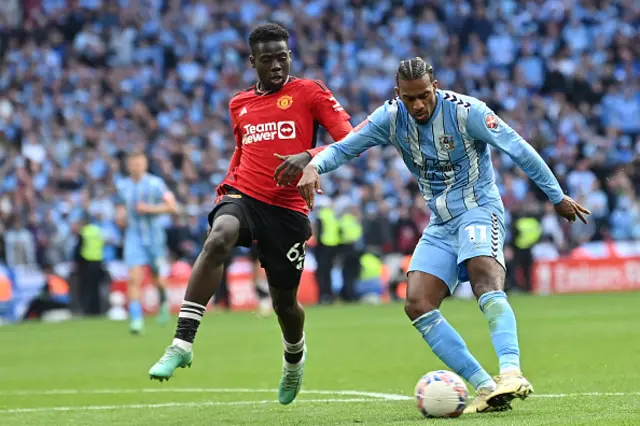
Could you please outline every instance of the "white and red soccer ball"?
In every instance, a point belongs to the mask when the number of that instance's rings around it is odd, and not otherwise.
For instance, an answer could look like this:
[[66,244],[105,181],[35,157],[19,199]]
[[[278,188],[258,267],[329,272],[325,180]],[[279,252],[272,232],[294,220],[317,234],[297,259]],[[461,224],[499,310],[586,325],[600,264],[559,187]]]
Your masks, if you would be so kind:
[[465,384],[463,380],[453,372],[442,370],[430,372],[424,375],[418,382],[415,389],[415,394],[419,411],[426,417],[457,417],[461,415],[467,405],[468,399],[468,392]]

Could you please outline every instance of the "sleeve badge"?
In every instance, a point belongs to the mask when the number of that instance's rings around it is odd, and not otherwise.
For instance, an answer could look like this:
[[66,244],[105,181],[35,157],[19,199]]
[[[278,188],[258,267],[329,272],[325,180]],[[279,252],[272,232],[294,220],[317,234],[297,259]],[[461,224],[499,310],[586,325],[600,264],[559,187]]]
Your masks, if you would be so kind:
[[498,131],[499,127],[499,120],[497,116],[493,113],[490,113],[485,116],[485,124],[488,129],[494,131]]

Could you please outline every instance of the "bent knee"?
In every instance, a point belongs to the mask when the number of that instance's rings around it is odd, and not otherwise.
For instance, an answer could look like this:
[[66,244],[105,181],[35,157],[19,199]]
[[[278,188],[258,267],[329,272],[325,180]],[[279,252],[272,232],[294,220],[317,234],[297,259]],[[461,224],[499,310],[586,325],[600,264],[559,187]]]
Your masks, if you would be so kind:
[[238,230],[231,228],[214,228],[209,233],[203,247],[202,253],[205,258],[211,259],[224,260],[230,255],[231,251],[236,243],[238,235]]
[[407,298],[404,308],[406,314],[411,321],[414,321],[421,316],[427,313],[435,310],[439,308],[439,307],[427,299]]
[[442,280],[430,274],[418,271],[409,272],[408,279],[407,294],[405,304],[405,313],[412,321],[429,312],[439,309],[440,305],[449,292],[448,288]]
[[229,242],[227,238],[223,234],[212,232],[207,239],[204,244],[202,252],[206,258],[224,259],[229,255],[233,247],[233,243]]

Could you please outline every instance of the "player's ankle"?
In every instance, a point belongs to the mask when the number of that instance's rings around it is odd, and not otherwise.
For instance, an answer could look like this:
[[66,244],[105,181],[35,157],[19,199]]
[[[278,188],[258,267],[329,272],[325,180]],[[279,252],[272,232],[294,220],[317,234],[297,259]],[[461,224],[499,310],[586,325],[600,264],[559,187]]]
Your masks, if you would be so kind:
[[188,352],[192,351],[192,349],[193,343],[178,338],[174,338],[172,342],[172,345],[177,347],[183,350]]
[[494,391],[497,387],[497,386],[496,382],[492,379],[492,380],[481,383],[476,387],[476,393],[480,393],[482,391],[490,392]]
[[296,353],[292,353],[285,351],[284,354],[284,359],[287,364],[294,365],[298,365],[302,360],[305,352],[301,351]]
[[286,370],[291,371],[297,371],[301,369],[304,365],[305,357],[304,352],[300,352],[299,354],[290,354],[286,352],[283,359],[283,365]]
[[521,374],[520,363],[520,359],[519,354],[509,353],[499,356],[499,366],[500,374],[509,374],[513,375],[517,374]]
[[500,374],[503,375],[522,375],[521,369],[519,367],[515,366],[505,366],[500,368]]
[[197,303],[184,300],[179,313],[177,326],[175,335],[175,339],[190,344],[192,344],[195,338],[197,331],[206,309],[206,307]]
[[283,335],[282,341],[284,349],[284,356],[285,366],[294,368],[297,368],[302,361],[304,357],[305,341],[305,336],[304,331],[302,337],[298,342],[294,343],[287,342]]

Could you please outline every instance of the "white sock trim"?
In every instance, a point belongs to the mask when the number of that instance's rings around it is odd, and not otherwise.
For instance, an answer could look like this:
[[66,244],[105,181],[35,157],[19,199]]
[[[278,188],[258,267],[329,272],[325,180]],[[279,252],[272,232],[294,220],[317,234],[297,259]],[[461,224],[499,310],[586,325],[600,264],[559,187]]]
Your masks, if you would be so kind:
[[181,306],[188,306],[196,308],[199,310],[206,310],[206,306],[201,305],[197,303],[184,300],[183,301]]
[[191,351],[192,349],[192,343],[182,340],[183,339],[174,338],[172,342],[172,345],[177,346],[182,349],[187,351]]
[[179,318],[186,318],[194,320],[201,322],[206,309],[206,307],[196,303],[187,301],[183,301],[180,310],[179,314]]
[[440,314],[439,308],[425,313],[420,316],[413,321],[412,322],[412,323],[414,326],[423,319],[428,317]]
[[294,344],[292,344],[286,341],[284,337],[284,335],[282,339],[283,345],[285,352],[289,353],[294,354],[298,353],[304,350],[305,344],[305,335],[303,331],[303,334],[302,339],[298,342]]
[[186,312],[182,311],[179,314],[179,318],[186,318],[195,320],[199,322],[201,322],[203,315],[198,314],[190,312]]

